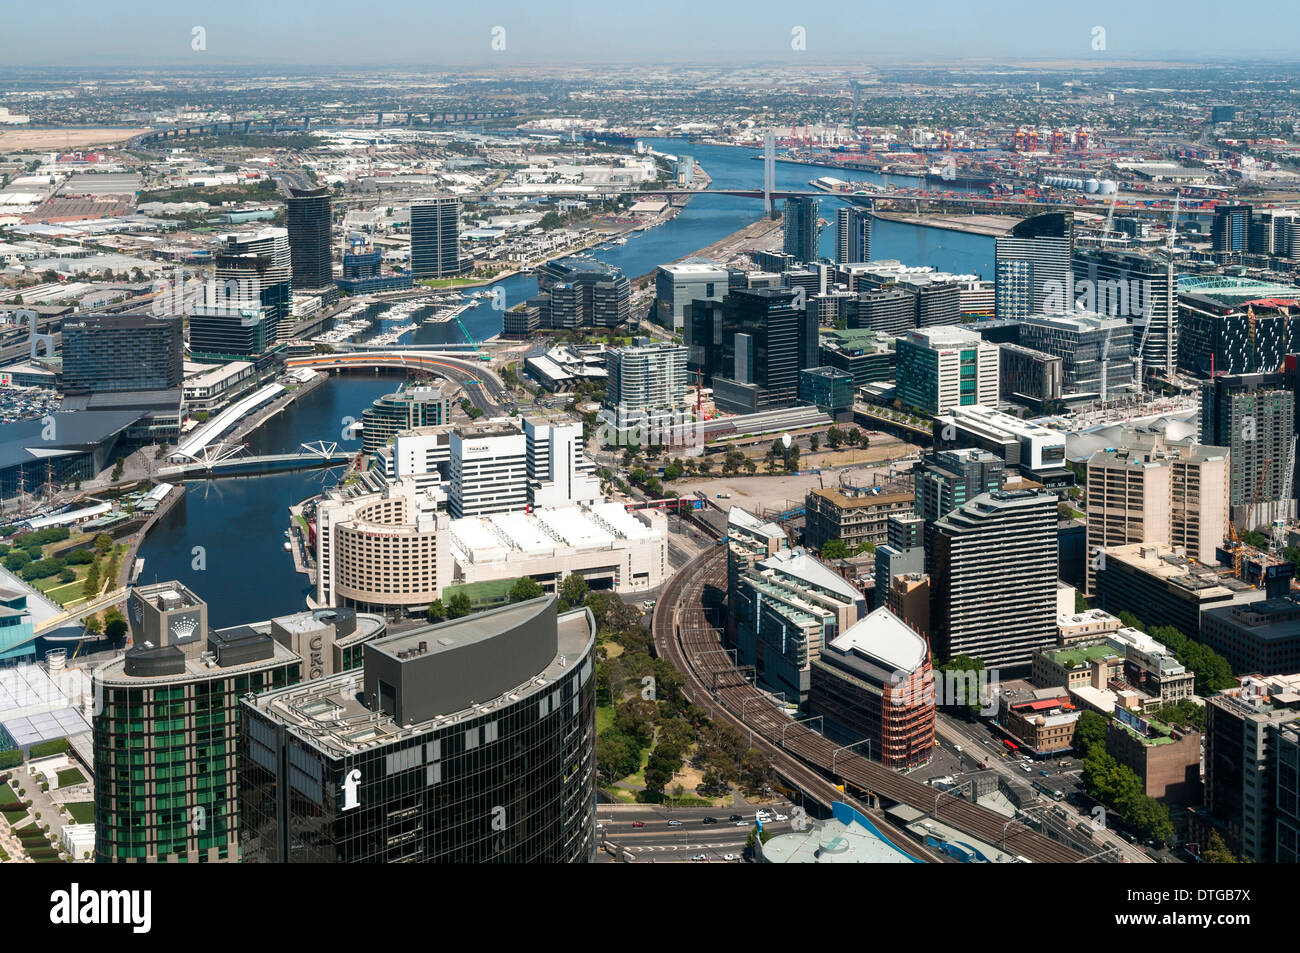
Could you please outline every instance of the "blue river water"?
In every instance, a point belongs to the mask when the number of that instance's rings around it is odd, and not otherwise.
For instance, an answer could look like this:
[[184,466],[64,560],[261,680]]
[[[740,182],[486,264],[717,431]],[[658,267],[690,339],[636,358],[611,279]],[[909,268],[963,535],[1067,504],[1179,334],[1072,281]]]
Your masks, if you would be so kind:
[[[179,579],[209,603],[210,624],[223,627],[300,610],[310,588],[307,577],[294,572],[290,554],[283,547],[289,505],[315,493],[336,478],[337,469],[187,483],[184,499],[159,521],[140,550],[145,562],[141,582]],[[627,237],[627,243],[593,254],[634,278],[723,238],[756,220],[762,212],[761,199],[704,194],[693,198],[671,222]],[[316,388],[255,432],[248,440],[250,453],[295,451],[301,443],[325,439],[353,449],[360,441],[342,441],[345,417],[357,418],[373,399],[394,389],[400,376],[341,375]],[[993,240],[985,236],[879,220],[873,226],[872,257],[993,277]],[[692,155],[709,174],[714,188],[761,188],[762,165],[749,150],[669,139],[650,139],[647,144],[661,152]],[[804,189],[816,176],[829,175],[851,181],[887,183],[886,176],[782,161],[776,165],[776,189]],[[485,298],[461,317],[467,331],[478,341],[500,332],[500,312]],[[414,333],[417,344],[465,340],[459,325],[451,323],[418,326]],[[498,283],[510,308],[536,293],[536,278],[515,275]],[[833,223],[821,236],[821,254],[834,257],[834,215],[843,201],[827,196],[821,204],[821,217]],[[897,184],[915,185],[915,179],[896,179]]]

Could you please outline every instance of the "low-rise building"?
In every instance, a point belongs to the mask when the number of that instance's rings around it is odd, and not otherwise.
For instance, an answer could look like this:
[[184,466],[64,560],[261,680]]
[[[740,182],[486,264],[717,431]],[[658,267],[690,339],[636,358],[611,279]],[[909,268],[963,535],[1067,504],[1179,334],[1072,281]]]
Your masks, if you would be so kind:
[[1142,718],[1121,710],[1108,724],[1106,750],[1117,761],[1133,770],[1143,784],[1143,794],[1168,804],[1183,805],[1198,804],[1201,800],[1201,734],[1197,731],[1172,727],[1148,718]]
[[1002,730],[1016,739],[1018,745],[1036,755],[1048,755],[1072,749],[1075,729],[1080,713],[1067,694],[1057,687],[1037,688],[1023,679],[1010,682],[1001,682],[998,723]]
[[1201,616],[1201,641],[1225,658],[1235,672],[1258,671],[1300,672],[1300,598],[1287,595],[1243,604],[1206,609]]

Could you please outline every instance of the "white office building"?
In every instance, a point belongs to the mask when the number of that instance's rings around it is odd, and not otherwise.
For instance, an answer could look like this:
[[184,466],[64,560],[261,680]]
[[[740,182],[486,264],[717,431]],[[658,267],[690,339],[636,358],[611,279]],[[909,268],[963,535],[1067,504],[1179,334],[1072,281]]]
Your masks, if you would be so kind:
[[693,300],[720,301],[728,292],[728,271],[718,263],[702,258],[690,258],[681,262],[660,266],[656,273],[655,320],[665,328],[681,332],[684,327],[684,310]]

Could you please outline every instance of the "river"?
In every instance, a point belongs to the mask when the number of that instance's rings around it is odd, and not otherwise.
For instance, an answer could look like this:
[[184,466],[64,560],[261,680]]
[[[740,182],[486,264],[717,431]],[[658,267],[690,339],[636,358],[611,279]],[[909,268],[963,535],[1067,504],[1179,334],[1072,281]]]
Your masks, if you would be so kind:
[[[318,492],[337,470],[191,482],[185,486],[185,498],[160,520],[140,549],[145,562],[141,582],[180,580],[208,602],[210,624],[220,627],[263,619],[301,609],[309,589],[307,577],[294,572],[291,556],[283,548],[289,505]],[[718,195],[695,196],[674,219],[658,227],[628,236],[627,244],[592,253],[633,278],[719,240],[757,219],[762,200]],[[340,439],[346,416],[356,418],[377,397],[394,389],[399,377],[342,374],[312,391],[251,435],[248,448],[254,453],[289,452],[303,443],[324,439],[354,449],[360,442]],[[873,225],[872,257],[993,277],[993,240],[985,236],[880,220]],[[692,155],[711,176],[714,188],[753,188],[762,183],[762,165],[749,150],[669,139],[642,140],[660,152]],[[880,184],[891,180],[878,174],[783,162],[776,165],[776,189],[806,189],[809,180],[821,175]],[[461,317],[470,335],[480,340],[500,332],[500,314],[485,298]],[[464,340],[460,327],[453,323],[418,326],[414,333],[416,344]],[[513,276],[493,285],[503,289],[510,308],[537,292],[534,276]],[[845,203],[828,195],[822,202],[821,217],[833,223],[821,235],[821,254],[834,258],[836,209]]]

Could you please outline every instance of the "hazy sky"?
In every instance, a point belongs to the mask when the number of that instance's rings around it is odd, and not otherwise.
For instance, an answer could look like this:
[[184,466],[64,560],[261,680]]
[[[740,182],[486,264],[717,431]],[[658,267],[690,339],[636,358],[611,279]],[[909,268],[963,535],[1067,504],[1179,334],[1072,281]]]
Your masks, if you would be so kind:
[[[0,4],[0,65],[77,66],[271,64],[437,66],[545,63],[686,62],[700,65],[809,60],[870,63],[902,59],[1073,59],[1103,61],[1146,59],[1210,60],[1300,58],[1300,10],[1293,0],[1091,0],[1087,2],[1012,0],[849,0],[835,5],[788,0],[654,0],[632,4],[621,0],[416,2],[412,0],[207,0],[57,0]],[[791,49],[794,27],[806,30],[806,50]],[[206,50],[192,49],[195,26],[205,31]],[[492,49],[495,27],[504,28],[505,51]],[[1093,49],[1095,27],[1104,28],[1104,50]]]

